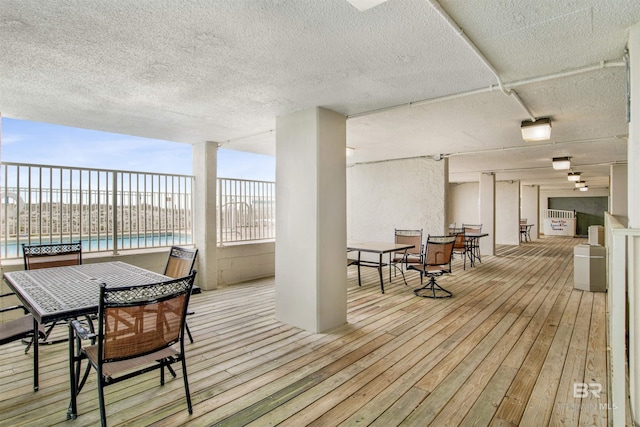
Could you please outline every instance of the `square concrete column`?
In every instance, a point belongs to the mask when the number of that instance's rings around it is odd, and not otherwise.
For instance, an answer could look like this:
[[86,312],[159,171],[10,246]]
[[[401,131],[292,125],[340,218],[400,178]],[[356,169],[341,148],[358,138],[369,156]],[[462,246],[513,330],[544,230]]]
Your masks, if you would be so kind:
[[194,220],[194,232],[193,241],[198,250],[196,283],[205,290],[216,289],[218,280],[217,257],[217,224],[216,220],[217,184],[217,158],[218,142],[203,142],[192,145],[192,153],[193,171],[195,178],[194,187],[192,191],[194,210],[193,216]]
[[276,120],[276,194],[277,226],[275,279],[276,285],[276,318],[280,321],[316,333],[326,331],[346,323],[347,278],[346,263],[346,117],[320,107],[294,113]]
[[609,212],[613,215],[618,216],[622,223],[626,225],[628,221],[628,183],[627,164],[615,164],[610,166],[610,185],[609,208]]
[[481,254],[488,255],[494,255],[495,251],[495,211],[496,207],[495,200],[495,175],[491,173],[483,173],[480,175],[479,190],[479,201],[480,221],[483,233],[488,233],[489,235],[480,239],[480,248]]
[[519,224],[520,216],[520,181],[501,181],[496,184],[495,206],[499,207],[495,212],[495,221],[496,227],[495,238],[495,242],[501,244],[514,245],[518,245],[520,241],[520,228]]
[[528,223],[533,225],[530,230],[530,235],[533,240],[539,238],[540,222],[540,187],[537,185],[523,185],[521,189],[521,217],[526,218]]

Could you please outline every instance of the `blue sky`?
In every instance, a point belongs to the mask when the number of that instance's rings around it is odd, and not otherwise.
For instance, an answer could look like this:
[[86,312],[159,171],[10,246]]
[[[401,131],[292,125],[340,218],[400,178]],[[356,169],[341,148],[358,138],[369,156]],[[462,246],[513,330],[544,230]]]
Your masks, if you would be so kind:
[[[137,137],[28,121],[2,118],[2,161],[65,166],[182,174],[192,174],[191,146],[187,144]],[[218,150],[218,177],[275,181],[275,157],[223,149]]]

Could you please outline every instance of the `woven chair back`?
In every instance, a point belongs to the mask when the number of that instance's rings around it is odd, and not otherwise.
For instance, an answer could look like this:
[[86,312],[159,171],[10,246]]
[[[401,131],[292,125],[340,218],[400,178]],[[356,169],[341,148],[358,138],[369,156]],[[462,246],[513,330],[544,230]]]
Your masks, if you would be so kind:
[[456,240],[456,236],[428,236],[426,248],[425,261],[425,266],[443,266],[450,265],[453,253],[454,244]]
[[79,241],[74,243],[51,244],[39,245],[22,245],[25,270],[32,270],[36,269],[54,267],[76,265],[82,264],[82,246]]
[[103,362],[122,361],[154,352],[175,344],[182,339],[187,306],[195,274],[195,272],[186,277],[156,284],[118,288],[108,288],[104,285],[101,286],[99,340]]
[[409,254],[419,256],[422,250],[422,229],[414,230],[403,230],[395,229],[395,244],[402,244],[413,245],[413,248],[407,249],[406,253]]
[[189,275],[193,269],[194,264],[197,256],[198,250],[196,249],[173,246],[170,250],[165,268],[164,275],[169,277],[176,278],[183,277]]

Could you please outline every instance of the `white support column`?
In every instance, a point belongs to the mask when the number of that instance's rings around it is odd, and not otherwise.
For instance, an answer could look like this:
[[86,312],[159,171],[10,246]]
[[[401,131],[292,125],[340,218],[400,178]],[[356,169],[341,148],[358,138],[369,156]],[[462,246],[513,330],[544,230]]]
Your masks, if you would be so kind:
[[523,185],[521,188],[521,218],[526,218],[528,223],[533,225],[530,230],[530,235],[531,239],[538,239],[541,221],[540,208],[540,187],[536,185]]
[[626,226],[628,222],[628,181],[627,165],[625,164],[610,165],[610,183],[609,206],[609,212],[614,215]]
[[520,181],[501,181],[496,184],[495,205],[500,207],[495,213],[495,242],[501,244],[514,245],[518,245],[520,241],[520,229],[519,225],[520,215]]
[[479,203],[480,223],[482,223],[482,232],[490,234],[488,236],[480,239],[480,250],[482,255],[494,255],[495,251],[495,216],[496,212],[495,195],[495,174],[482,173],[480,176],[479,193]]
[[295,113],[276,119],[276,207],[277,211],[276,268],[276,316],[278,320],[315,333],[330,330],[346,322],[346,293],[347,283],[346,260],[346,117],[320,107]]
[[[630,57],[631,119],[629,127],[628,155],[628,228],[640,228],[640,24],[637,24],[630,29],[629,46]],[[640,329],[637,325],[638,315],[640,308],[640,267],[640,239],[631,239],[628,248],[628,265],[629,333],[629,388],[631,412],[634,418],[634,425],[640,423]]]
[[199,252],[196,267],[198,271],[196,281],[199,286],[206,290],[216,289],[218,281],[217,254],[217,224],[216,220],[217,184],[217,156],[218,142],[203,142],[192,145],[193,171],[195,178],[193,193],[194,201],[194,232],[193,241]]

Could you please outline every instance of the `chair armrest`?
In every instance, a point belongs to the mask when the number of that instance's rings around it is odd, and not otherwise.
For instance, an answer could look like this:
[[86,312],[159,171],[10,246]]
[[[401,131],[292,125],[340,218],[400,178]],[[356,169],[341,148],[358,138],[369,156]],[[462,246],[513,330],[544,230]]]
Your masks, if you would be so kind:
[[72,320],[71,323],[72,327],[74,328],[75,332],[79,338],[85,340],[90,339],[94,339],[97,335],[91,331],[84,326],[80,321],[76,320]]

